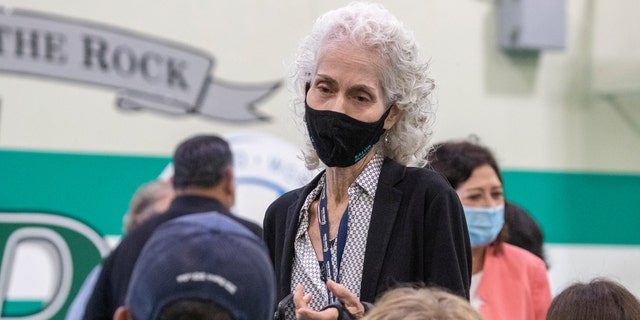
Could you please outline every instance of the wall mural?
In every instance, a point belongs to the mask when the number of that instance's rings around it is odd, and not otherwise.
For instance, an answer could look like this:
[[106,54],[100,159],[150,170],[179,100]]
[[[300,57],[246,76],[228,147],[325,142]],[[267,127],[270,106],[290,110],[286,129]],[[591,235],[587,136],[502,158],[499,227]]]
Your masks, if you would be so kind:
[[143,109],[154,110],[176,114],[196,113],[203,116],[232,121],[256,121],[266,119],[254,108],[257,102],[271,95],[279,87],[280,82],[264,84],[233,84],[213,77],[210,73],[214,61],[207,53],[196,49],[113,27],[23,10],[0,9],[0,72],[12,72],[79,82],[117,89],[117,107],[138,110]]
[[[0,150],[0,279],[0,319],[64,319],[66,312],[86,277],[117,242],[120,235],[121,216],[114,215],[114,208],[100,203],[101,199],[83,199],[84,188],[92,180],[102,181],[90,192],[105,195],[113,202],[129,200],[131,187],[166,174],[162,169],[170,166],[170,158],[120,157]],[[208,52],[111,26],[38,12],[0,7],[0,73],[19,74],[99,87],[116,92],[115,105],[121,109],[159,112],[177,116],[192,115],[238,124],[268,121],[256,108],[259,102],[275,93],[282,83],[233,83],[216,78],[211,72],[215,61]],[[311,176],[297,156],[298,150],[286,142],[263,133],[241,132],[225,136],[233,147],[238,200],[232,211],[260,223],[266,205],[285,192],[301,185]],[[23,190],[38,177],[45,177],[40,186],[50,191],[32,195]]]

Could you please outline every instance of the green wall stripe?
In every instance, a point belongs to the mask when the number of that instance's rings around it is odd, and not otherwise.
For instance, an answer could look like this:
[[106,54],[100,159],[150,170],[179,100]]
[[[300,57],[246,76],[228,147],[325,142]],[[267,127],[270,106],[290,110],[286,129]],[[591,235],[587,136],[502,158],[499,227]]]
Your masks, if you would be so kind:
[[[121,216],[126,212],[129,199],[139,185],[155,178],[170,161],[170,157],[145,157],[141,156],[74,154],[0,150],[0,211],[35,211],[59,213],[82,221],[103,234],[121,234]],[[503,172],[507,198],[523,206],[539,221],[544,230],[547,243],[600,244],[640,244],[640,235],[636,230],[640,225],[640,175],[630,175],[599,173],[576,173],[507,170]]]
[[100,234],[121,234],[122,217],[126,213],[131,196],[140,185],[156,178],[170,161],[170,157],[153,157],[55,153],[0,150],[0,211],[29,211],[55,213],[77,219],[92,227]]
[[586,244],[623,244],[636,245],[640,244],[640,188],[640,175],[632,175],[593,173],[574,173],[519,171],[504,171],[505,194],[508,199],[523,206],[533,215],[543,228],[546,242],[553,243]]

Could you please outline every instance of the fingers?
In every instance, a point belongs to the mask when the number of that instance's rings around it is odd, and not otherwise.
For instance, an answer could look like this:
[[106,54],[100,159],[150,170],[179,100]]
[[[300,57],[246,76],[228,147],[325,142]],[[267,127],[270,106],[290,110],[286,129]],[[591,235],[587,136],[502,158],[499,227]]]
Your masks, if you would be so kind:
[[327,282],[327,286],[332,293],[333,293],[335,297],[344,302],[343,299],[348,300],[356,299],[357,301],[357,297],[346,288],[342,285],[337,283],[332,280],[328,280]]
[[322,311],[315,311],[307,305],[310,303],[313,296],[310,294],[304,294],[304,285],[298,284],[295,289],[293,298],[294,304],[296,308],[296,319],[301,320],[331,320],[338,319],[339,314],[337,309],[332,308]]
[[301,320],[312,320],[317,319],[314,314],[314,311],[310,308],[308,306],[312,298],[312,294],[304,294],[304,285],[298,284],[295,289],[293,299],[296,311],[296,319]]
[[357,318],[360,318],[364,316],[365,309],[358,297],[347,289],[346,287],[331,280],[327,280],[327,286],[334,295],[344,306],[349,312]]
[[315,311],[309,308],[299,309],[296,313],[296,319],[301,320],[334,320],[339,318],[339,314],[337,309],[333,308],[329,308],[325,310],[321,311]]
[[309,314],[305,313],[305,310],[309,310],[309,302],[311,302],[311,294],[304,294],[304,285],[298,284],[293,292],[293,303],[296,307],[296,319],[301,320],[310,320],[312,319]]
[[312,294],[304,294],[304,286],[300,284],[298,284],[295,289],[293,299],[296,309],[304,308],[308,308],[308,304],[309,304],[312,298]]

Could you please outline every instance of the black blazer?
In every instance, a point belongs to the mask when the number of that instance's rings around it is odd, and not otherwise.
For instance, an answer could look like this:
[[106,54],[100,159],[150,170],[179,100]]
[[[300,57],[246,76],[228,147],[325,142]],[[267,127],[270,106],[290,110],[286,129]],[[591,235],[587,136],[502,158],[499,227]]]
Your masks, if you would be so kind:
[[[471,273],[471,252],[467,228],[463,210],[456,192],[442,175],[426,168],[405,167],[387,158],[383,164],[374,201],[366,248],[361,286],[360,301],[373,302],[376,297],[388,289],[407,283],[418,283],[441,287],[468,299]],[[292,263],[294,256],[294,239],[298,226],[300,210],[307,196],[317,184],[322,174],[318,174],[307,186],[286,193],[268,207],[264,220],[264,239],[268,247],[276,275],[277,299],[281,300],[291,292]]]

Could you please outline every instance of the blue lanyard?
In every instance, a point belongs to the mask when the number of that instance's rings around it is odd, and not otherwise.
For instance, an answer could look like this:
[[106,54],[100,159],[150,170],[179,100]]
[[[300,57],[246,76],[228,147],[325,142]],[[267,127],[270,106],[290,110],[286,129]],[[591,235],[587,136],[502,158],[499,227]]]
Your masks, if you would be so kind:
[[[318,217],[323,254],[323,262],[326,280],[330,279],[340,284],[340,269],[342,257],[347,238],[348,220],[348,206],[341,219],[338,232],[337,241],[337,267],[334,272],[332,261],[332,256],[330,248],[329,229],[329,224],[326,194],[326,188],[323,187],[319,203],[319,210]],[[331,292],[327,289],[329,305],[337,300],[336,299]]]

